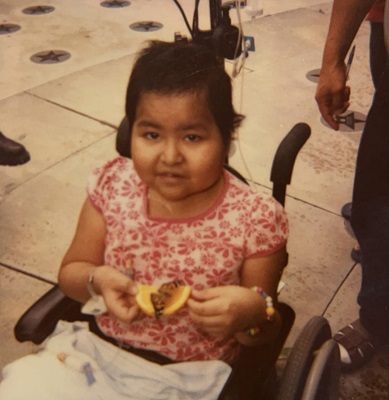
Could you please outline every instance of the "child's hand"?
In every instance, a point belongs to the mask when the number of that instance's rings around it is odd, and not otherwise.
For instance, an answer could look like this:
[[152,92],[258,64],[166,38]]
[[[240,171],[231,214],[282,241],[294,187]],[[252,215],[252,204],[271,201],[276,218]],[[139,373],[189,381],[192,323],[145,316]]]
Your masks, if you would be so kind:
[[134,299],[138,291],[135,282],[126,275],[109,266],[102,266],[97,268],[94,274],[94,283],[97,293],[100,293],[103,297],[108,310],[113,316],[125,323],[130,323],[135,320],[138,319],[141,314],[139,307]]
[[250,289],[238,286],[223,286],[200,291],[192,290],[192,294],[187,303],[190,316],[195,324],[199,326],[212,336],[219,336],[224,337],[231,336],[238,332],[242,331],[251,325],[253,320],[257,320],[258,311],[260,311],[261,307],[260,299],[258,295]]

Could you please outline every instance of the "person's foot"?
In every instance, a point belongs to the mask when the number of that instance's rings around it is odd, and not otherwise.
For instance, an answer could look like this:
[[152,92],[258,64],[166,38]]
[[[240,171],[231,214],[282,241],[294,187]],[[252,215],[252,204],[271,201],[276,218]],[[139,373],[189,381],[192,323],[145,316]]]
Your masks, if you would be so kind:
[[[351,202],[345,204],[344,205],[341,209],[341,214],[345,221],[349,224],[351,220],[352,204]],[[362,259],[360,248],[358,243],[356,243],[351,251],[351,256],[352,260],[358,263],[361,263]]]
[[342,328],[332,337],[338,344],[339,346],[342,370],[347,371],[351,371],[359,368],[366,364],[371,359],[380,343],[363,327],[359,319]]
[[8,138],[0,131],[0,165],[6,165],[13,166],[23,164],[30,160],[30,154],[23,145],[13,140]]
[[344,204],[344,205],[341,209],[341,214],[344,219],[348,221],[352,220],[351,219],[352,205],[352,203],[351,202]]
[[357,263],[361,263],[362,261],[362,256],[359,244],[357,242],[352,249],[351,252],[351,256],[352,260],[356,262]]

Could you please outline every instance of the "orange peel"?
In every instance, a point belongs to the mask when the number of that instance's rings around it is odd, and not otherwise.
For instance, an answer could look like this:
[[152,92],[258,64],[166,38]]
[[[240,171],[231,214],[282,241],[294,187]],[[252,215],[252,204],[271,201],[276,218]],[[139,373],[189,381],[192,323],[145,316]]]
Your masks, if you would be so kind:
[[[174,288],[170,297],[166,299],[165,305],[161,315],[164,316],[168,316],[173,314],[183,307],[186,303],[190,295],[191,291],[191,287],[184,285]],[[141,310],[147,315],[152,316],[156,315],[154,307],[151,298],[151,293],[157,293],[160,286],[156,285],[146,285],[138,284],[138,292],[136,295],[135,299]]]

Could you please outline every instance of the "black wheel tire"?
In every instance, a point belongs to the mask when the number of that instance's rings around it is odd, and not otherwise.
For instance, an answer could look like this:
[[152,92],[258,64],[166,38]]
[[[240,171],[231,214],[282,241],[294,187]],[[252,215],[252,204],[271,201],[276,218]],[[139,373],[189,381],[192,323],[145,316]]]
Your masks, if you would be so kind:
[[340,356],[339,347],[336,341],[332,339],[325,342],[317,353],[305,385],[302,400],[339,400],[340,370]]
[[304,389],[306,379],[311,368],[314,358],[314,352],[320,348],[324,342],[331,338],[331,330],[327,320],[320,316],[315,316],[307,323],[299,335],[289,356],[287,363],[283,372],[277,397],[277,400],[300,400]]

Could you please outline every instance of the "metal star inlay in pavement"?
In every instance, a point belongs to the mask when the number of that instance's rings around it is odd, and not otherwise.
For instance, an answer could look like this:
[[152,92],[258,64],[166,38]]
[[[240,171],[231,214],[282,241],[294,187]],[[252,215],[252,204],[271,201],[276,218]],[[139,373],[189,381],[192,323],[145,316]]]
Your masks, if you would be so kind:
[[342,116],[337,116],[336,119],[339,124],[343,124],[350,128],[350,129],[355,130],[355,124],[358,123],[365,123],[365,120],[357,119],[354,112],[350,112],[352,113]]
[[49,51],[45,51],[37,53],[30,57],[31,61],[32,61],[39,64],[54,64],[63,62],[67,60],[71,57],[70,53],[60,50],[51,50]]
[[119,0],[112,0],[110,1],[104,1],[101,3],[99,4],[103,7],[110,8],[121,8],[129,6],[131,4],[129,1]]
[[46,6],[42,5],[44,6],[34,6],[23,9],[23,13],[29,15],[40,15],[49,13],[54,11],[55,9],[54,7],[50,6]]
[[[341,115],[333,116],[339,125],[339,132],[353,133],[357,133],[362,132],[365,125],[366,119],[366,115],[360,112],[352,110],[348,110]],[[324,119],[323,117],[320,117],[320,120],[323,125],[330,129],[332,129]]]
[[314,83],[318,83],[320,76],[320,69],[310,70],[306,75],[306,78],[310,81]]
[[20,26],[16,24],[12,24],[8,23],[10,24],[0,24],[0,35],[4,34],[8,34],[13,33],[21,29],[21,26]]
[[142,22],[137,22],[130,25],[130,28],[135,31],[144,32],[151,32],[156,31],[162,28],[164,26],[160,23],[151,21],[140,21]]

